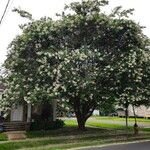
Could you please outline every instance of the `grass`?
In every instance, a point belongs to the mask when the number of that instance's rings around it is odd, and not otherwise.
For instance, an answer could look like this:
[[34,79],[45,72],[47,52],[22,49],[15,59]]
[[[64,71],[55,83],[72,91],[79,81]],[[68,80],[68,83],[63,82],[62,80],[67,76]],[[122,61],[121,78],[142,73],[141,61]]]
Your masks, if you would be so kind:
[[[118,121],[125,121],[125,118],[121,117],[104,117],[94,116],[96,117],[92,117],[98,120],[105,120]],[[139,122],[146,123],[150,123],[150,119],[141,118],[137,118],[138,123]],[[128,118],[129,123],[130,122],[134,122],[136,120],[133,118]]]
[[[20,141],[14,142],[10,142],[0,143],[0,150],[12,150],[24,148],[26,149],[29,148],[34,148],[46,146],[50,147],[53,146],[59,147],[61,143],[65,148],[66,147],[68,143],[76,144],[79,143],[84,145],[83,143],[85,142],[94,141],[98,139],[99,139],[100,142],[104,137],[107,138],[108,138],[110,133],[109,131],[107,137],[106,134],[107,130],[105,130],[89,128],[87,132],[81,132],[77,131],[75,127],[65,127],[65,128],[58,130],[52,131],[48,131],[28,132],[27,134],[29,138],[33,138],[32,139]],[[69,144],[68,146],[70,147]],[[44,134],[44,138],[43,136]]]
[[[42,146],[42,145],[39,147],[34,147],[27,149],[28,148],[24,148],[24,150],[63,150],[75,148],[79,148],[80,146],[80,148],[90,146],[97,146],[115,143],[130,142],[130,141],[143,140],[143,137],[139,138],[126,138],[119,136],[118,137],[106,139],[97,137],[98,138],[92,139],[93,138],[85,139],[75,139],[74,141],[70,140],[69,139],[67,143],[64,142],[63,144],[58,144],[50,145],[50,144]],[[150,137],[146,137],[149,139]],[[144,139],[146,139],[145,136]]]
[[[26,150],[65,150],[71,148],[83,147],[88,146],[93,146],[114,143],[132,141],[146,139],[150,139],[150,132],[141,132],[138,136],[134,136],[133,133],[132,128],[134,127],[129,127],[129,129],[128,133],[124,132],[125,127],[124,125],[116,124],[109,124],[100,122],[100,118],[98,117],[93,117],[97,119],[91,119],[87,121],[86,125],[88,130],[84,132],[77,130],[77,123],[75,119],[67,119],[65,120],[65,124],[66,124],[64,128],[58,130],[42,131],[33,131],[27,132],[27,137],[29,138],[25,140],[15,141],[3,141],[6,140],[6,136],[4,134],[0,134],[0,150],[19,150],[17,149]],[[144,131],[150,131],[150,128],[145,128]],[[117,120],[121,118],[112,118]],[[106,120],[111,118],[106,117]],[[102,119],[105,120],[104,116]]]
[[3,133],[0,133],[0,141],[6,141],[7,140],[7,136]]
[[[88,121],[87,124],[87,126],[99,127],[100,128],[115,129],[120,130],[127,128],[123,125],[115,124],[99,123],[97,122],[92,122]],[[129,128],[131,128],[130,126]]]
[[83,136],[86,135],[93,135],[93,132],[96,136],[97,135],[101,134],[100,135],[107,133],[109,134],[111,132],[106,129],[94,128],[90,127],[86,128],[88,129],[86,132],[78,131],[76,126],[69,126],[67,125],[63,128],[58,130],[42,131],[31,131],[27,132],[27,137],[30,138],[39,138],[44,137],[42,138],[49,137],[63,137],[64,135],[67,136],[77,136],[81,137],[83,134]]
[[[100,122],[89,120],[91,121],[87,121],[86,126],[96,127],[100,128],[109,129],[116,129],[121,130],[126,128],[125,125],[115,124],[102,123]],[[73,126],[71,125],[76,126],[77,126],[77,121],[75,120],[65,120],[65,124],[68,126]],[[133,127],[128,127],[131,128]]]
[[[102,118],[104,120],[106,118],[106,120],[112,120],[112,118],[115,119],[124,119],[122,118],[118,118],[114,117],[116,118],[111,117],[95,117],[98,118],[99,121],[95,120],[89,120],[86,122],[86,126],[96,127],[99,128],[110,129],[121,130],[125,130],[126,128],[126,126],[121,124],[113,123],[114,124],[100,122],[100,118]],[[77,126],[77,122],[74,118],[73,120],[65,120],[65,124],[68,126]],[[139,128],[140,131],[150,132],[150,128]],[[133,130],[133,126],[129,126],[128,128],[129,130]],[[133,118],[130,118],[129,122],[131,122]],[[144,122],[144,119],[141,120]]]
[[140,139],[140,138],[138,139],[107,139],[109,140],[98,139],[93,141],[93,140],[81,142],[75,143],[77,142],[73,143],[60,145],[52,145],[54,146],[47,145],[47,146],[43,148],[43,147],[29,149],[32,150],[70,150],[74,148],[82,148],[94,146],[100,146],[113,144],[122,143],[135,141],[137,140],[142,140],[142,138]]
[[[122,142],[129,141],[137,140],[148,139],[150,138],[150,134],[145,135],[143,134],[137,137],[135,137],[131,134],[127,134],[119,132],[114,132],[113,130],[109,130],[97,128],[88,128],[88,131],[84,132],[79,131],[74,127],[67,127],[67,126],[62,129],[53,131],[47,131],[47,135],[47,136],[44,137],[34,138],[35,134],[35,132],[30,132],[29,131],[28,136],[30,135],[30,139],[19,141],[8,141],[0,143],[0,150],[15,150],[20,149],[29,150],[27,149],[34,150],[60,150],[71,148],[87,146],[98,145],[110,143]],[[45,133],[44,131],[38,131],[39,133],[41,132],[41,135]]]

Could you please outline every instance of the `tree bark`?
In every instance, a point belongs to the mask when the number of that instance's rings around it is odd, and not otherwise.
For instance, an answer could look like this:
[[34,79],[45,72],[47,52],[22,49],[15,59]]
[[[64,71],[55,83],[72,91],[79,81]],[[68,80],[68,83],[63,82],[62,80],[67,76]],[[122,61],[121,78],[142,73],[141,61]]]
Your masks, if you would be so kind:
[[132,105],[133,109],[134,118],[135,120],[135,124],[137,124],[137,120],[136,116],[135,109],[134,105]]
[[126,102],[125,107],[125,112],[126,124],[126,129],[128,129],[128,114],[129,116],[128,111],[129,104],[130,103]]
[[85,131],[87,130],[85,126],[87,119],[92,115],[93,111],[88,112],[87,114],[83,114],[77,115],[76,113],[76,116],[78,124],[78,130]]
[[91,102],[87,103],[88,102],[83,103],[82,101],[82,104],[80,100],[77,96],[74,100],[73,104],[73,108],[77,119],[78,126],[78,130],[85,131],[86,131],[86,129],[85,124],[87,120],[92,114],[94,110],[96,105],[94,104],[96,103],[89,103]]
[[128,128],[128,108],[126,108],[125,111],[126,124],[126,128]]
[[82,131],[86,131],[86,129],[85,124],[87,119],[84,118],[86,117],[80,116],[82,117],[77,117],[78,126],[78,130]]

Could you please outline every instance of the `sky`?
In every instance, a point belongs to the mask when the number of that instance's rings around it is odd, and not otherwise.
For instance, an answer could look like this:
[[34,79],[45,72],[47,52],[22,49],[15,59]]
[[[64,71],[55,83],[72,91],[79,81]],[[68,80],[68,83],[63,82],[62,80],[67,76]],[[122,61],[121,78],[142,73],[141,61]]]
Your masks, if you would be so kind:
[[[46,16],[51,17],[55,19],[55,14],[60,12],[62,11],[65,4],[68,4],[74,1],[81,1],[79,0],[11,0],[8,10],[1,25],[0,26],[0,65],[3,63],[6,58],[7,54],[7,48],[9,44],[13,39],[16,35],[21,34],[21,31],[17,25],[25,23],[27,20],[22,18],[16,13],[12,12],[12,10],[15,6],[15,8],[20,8],[29,12],[32,14],[34,19],[38,19],[41,17]],[[124,9],[134,8],[135,10],[134,14],[132,17],[135,21],[146,27],[144,31],[145,34],[150,37],[150,19],[149,21],[150,15],[150,1],[148,0],[110,0],[110,3],[106,10],[110,10],[117,6],[123,6]],[[7,2],[7,0],[0,0],[0,19],[1,17]]]

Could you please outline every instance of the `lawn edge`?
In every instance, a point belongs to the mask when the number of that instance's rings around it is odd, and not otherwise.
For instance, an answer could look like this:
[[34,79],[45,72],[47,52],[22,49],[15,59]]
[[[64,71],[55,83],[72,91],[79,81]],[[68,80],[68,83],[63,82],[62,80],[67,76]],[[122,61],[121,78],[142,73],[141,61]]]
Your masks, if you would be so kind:
[[90,148],[97,148],[97,147],[101,148],[109,146],[121,145],[132,144],[137,143],[150,142],[150,138],[149,140],[140,140],[127,142],[123,141],[124,142],[113,143],[113,142],[110,144],[102,144],[94,146],[87,146],[81,147],[83,146],[76,148],[71,148],[66,150],[80,150]]

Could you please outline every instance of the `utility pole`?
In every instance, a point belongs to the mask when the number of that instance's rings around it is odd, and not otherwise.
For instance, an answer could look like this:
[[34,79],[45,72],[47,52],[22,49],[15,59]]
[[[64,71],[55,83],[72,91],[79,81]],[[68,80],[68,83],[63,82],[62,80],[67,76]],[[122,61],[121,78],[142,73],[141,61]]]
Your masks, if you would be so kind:
[[8,0],[5,8],[1,18],[0,21],[0,26],[2,22],[8,8],[8,6],[10,2],[10,0]]

